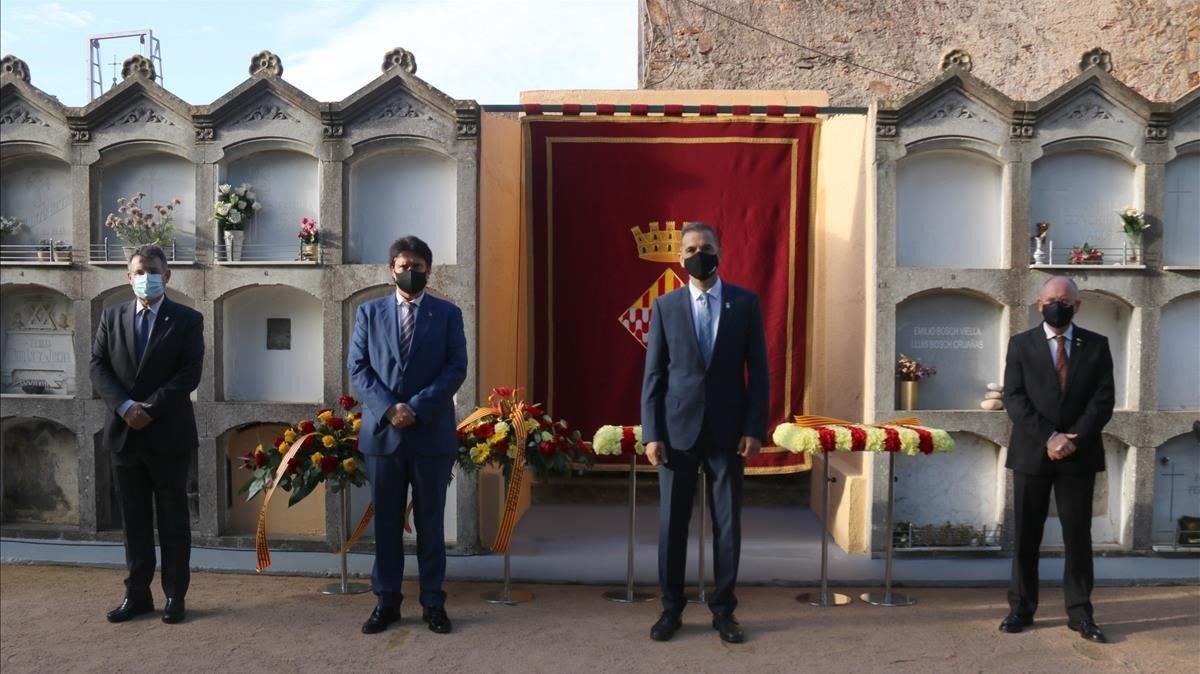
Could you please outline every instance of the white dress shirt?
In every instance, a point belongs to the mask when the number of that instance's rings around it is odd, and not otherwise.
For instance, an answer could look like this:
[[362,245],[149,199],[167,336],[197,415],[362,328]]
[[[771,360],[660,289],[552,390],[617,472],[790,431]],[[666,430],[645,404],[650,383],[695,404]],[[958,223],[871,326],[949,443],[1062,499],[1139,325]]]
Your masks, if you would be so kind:
[[[708,305],[710,316],[710,331],[712,342],[709,346],[709,353],[715,345],[720,320],[722,293],[722,282],[719,277],[707,292],[709,296]],[[693,283],[689,281],[688,286],[692,302],[693,328],[695,335],[700,336],[699,297],[706,292]]]

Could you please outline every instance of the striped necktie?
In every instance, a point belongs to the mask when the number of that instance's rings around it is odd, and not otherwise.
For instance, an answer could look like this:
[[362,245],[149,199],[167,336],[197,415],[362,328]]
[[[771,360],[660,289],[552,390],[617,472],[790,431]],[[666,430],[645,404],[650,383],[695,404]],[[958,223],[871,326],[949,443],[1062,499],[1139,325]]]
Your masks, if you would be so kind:
[[410,350],[412,343],[415,321],[415,313],[416,307],[412,302],[401,302],[402,315],[400,341],[400,358],[402,367],[406,367]]
[[1060,385],[1061,390],[1065,393],[1067,388],[1068,376],[1068,357],[1065,345],[1066,339],[1065,335],[1057,335],[1055,339],[1057,343],[1056,358],[1056,371]]

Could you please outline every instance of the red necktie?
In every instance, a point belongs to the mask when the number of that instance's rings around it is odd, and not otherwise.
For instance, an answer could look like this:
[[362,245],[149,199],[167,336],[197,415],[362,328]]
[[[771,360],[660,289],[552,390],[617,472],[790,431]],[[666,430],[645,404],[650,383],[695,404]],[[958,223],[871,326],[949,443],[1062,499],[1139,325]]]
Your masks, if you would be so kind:
[[1055,338],[1057,342],[1056,363],[1056,370],[1061,389],[1064,393],[1067,387],[1068,375],[1068,358],[1065,345],[1066,335],[1057,335]]

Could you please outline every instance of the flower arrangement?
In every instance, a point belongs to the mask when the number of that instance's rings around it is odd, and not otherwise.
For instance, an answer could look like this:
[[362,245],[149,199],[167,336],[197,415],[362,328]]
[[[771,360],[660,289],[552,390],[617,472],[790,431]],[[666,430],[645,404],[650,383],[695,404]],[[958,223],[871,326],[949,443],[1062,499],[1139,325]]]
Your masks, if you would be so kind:
[[915,382],[937,374],[937,371],[935,367],[925,365],[919,360],[910,358],[904,354],[900,354],[896,368],[896,378],[901,381],[910,381]]
[[878,426],[863,424],[833,424],[812,426],[784,423],[777,427],[772,436],[774,444],[792,452],[811,454],[837,452],[898,452],[911,455],[951,452],[954,448],[954,441],[945,430],[912,425],[887,424]]
[[224,231],[242,231],[246,225],[262,208],[249,184],[244,183],[235,188],[228,184],[223,184],[219,186],[212,219],[217,222]]
[[645,446],[642,440],[642,429],[641,425],[633,426],[618,426],[606,425],[598,429],[593,437],[592,448],[593,453],[600,456],[615,456],[622,455],[629,456],[635,454],[640,456],[645,454]]
[[514,459],[517,455],[517,419],[523,420],[526,433],[524,447],[525,466],[539,479],[554,476],[568,476],[575,472],[582,472],[591,466],[594,460],[584,449],[579,431],[571,429],[565,420],[555,419],[538,404],[527,404],[517,399],[515,388],[500,387],[494,389],[488,400],[495,407],[484,410],[468,423],[460,424],[458,431],[458,465],[468,474],[477,472],[485,465],[500,465],[506,478],[511,477]]
[[306,217],[301,219],[301,225],[298,231],[298,237],[303,245],[316,245],[319,241],[320,231],[316,221]]
[[367,477],[359,449],[357,436],[361,423],[361,412],[352,411],[360,402],[349,396],[342,396],[338,402],[343,414],[339,416],[330,408],[319,410],[313,419],[305,419],[286,429],[270,447],[260,444],[243,456],[243,468],[252,472],[252,476],[238,492],[247,494],[248,501],[272,485],[276,474],[285,457],[295,447],[299,447],[288,461],[286,471],[280,478],[278,487],[290,492],[289,507],[304,499],[319,483],[328,482],[331,492],[337,493],[349,485],[362,486],[366,481]]
[[130,247],[150,244],[165,245],[174,240],[175,229],[172,223],[174,208],[182,203],[180,198],[176,197],[164,205],[154,204],[152,213],[141,208],[141,200],[147,195],[140,191],[128,198],[117,198],[117,212],[108,214],[105,223],[121,240],[125,245]]
[[24,228],[24,223],[20,220],[16,218],[11,218],[0,216],[0,238],[11,238],[17,236]]
[[1097,265],[1103,263],[1104,252],[1098,248],[1092,247],[1089,243],[1085,242],[1082,246],[1071,249],[1069,257],[1069,263],[1077,265],[1092,264]]
[[1122,230],[1125,235],[1131,238],[1135,238],[1140,237],[1145,230],[1151,226],[1145,220],[1144,214],[1136,208],[1130,206],[1116,212],[1122,222]]

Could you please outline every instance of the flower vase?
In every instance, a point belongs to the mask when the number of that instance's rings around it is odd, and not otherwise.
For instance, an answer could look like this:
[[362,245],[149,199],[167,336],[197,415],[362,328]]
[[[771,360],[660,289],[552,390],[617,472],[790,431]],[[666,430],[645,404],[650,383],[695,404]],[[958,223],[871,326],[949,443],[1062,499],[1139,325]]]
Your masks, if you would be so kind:
[[244,231],[236,230],[232,231],[228,230],[224,232],[226,255],[227,261],[241,261],[244,237]]
[[315,243],[306,243],[302,245],[302,259],[309,261],[314,261],[317,259],[318,251],[318,245]]
[[1043,247],[1045,239],[1036,236],[1032,237],[1035,247],[1033,254],[1033,264],[1043,265],[1048,263],[1049,259],[1046,251]]
[[1127,239],[1124,258],[1125,264],[1136,265],[1142,264],[1142,238],[1140,234],[1126,234]]
[[918,399],[918,381],[899,381],[899,403],[898,410],[903,411],[909,411],[917,409]]

